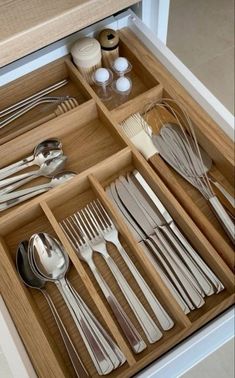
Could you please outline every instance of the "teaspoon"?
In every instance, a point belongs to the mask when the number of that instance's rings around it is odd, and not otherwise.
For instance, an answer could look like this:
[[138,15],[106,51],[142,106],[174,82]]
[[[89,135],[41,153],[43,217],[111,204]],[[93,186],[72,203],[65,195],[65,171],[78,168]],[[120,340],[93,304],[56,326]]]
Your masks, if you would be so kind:
[[0,191],[0,195],[10,192],[18,187],[19,187],[25,184],[38,177],[45,176],[43,177],[48,177],[50,178],[62,170],[68,158],[64,155],[60,155],[62,156],[58,156],[53,159],[48,160],[43,163],[38,170],[26,173],[5,179],[0,181],[0,188],[5,188]]
[[35,161],[36,166],[38,161],[42,162],[42,157],[38,155],[42,154],[46,154],[45,155],[47,158],[47,153],[51,151],[58,151],[62,150],[62,145],[61,141],[56,138],[51,138],[53,139],[48,139],[43,141],[40,143],[35,147],[33,155],[31,155],[19,161],[0,169],[0,179],[2,179],[12,175],[13,174],[19,171],[24,169],[28,163],[33,163],[31,162]]
[[45,289],[46,280],[40,277],[35,275],[30,266],[28,258],[28,241],[24,239],[19,245],[17,249],[16,258],[16,265],[18,273],[25,285],[31,288],[39,290],[45,298],[49,306],[54,317],[64,343],[72,364],[77,376],[81,378],[90,377],[78,354],[68,333],[62,320],[59,315],[53,302],[49,294]]
[[[39,191],[41,192],[39,193],[47,192],[48,190],[53,188],[61,184],[71,178],[75,177],[77,173],[70,171],[62,171],[53,176],[50,182],[41,185],[37,185],[32,187],[4,194],[1,196],[0,203],[6,202],[13,199],[20,198],[26,195],[31,193],[35,193],[36,196]],[[2,193],[1,191],[0,194]]]
[[[109,373],[120,365],[120,358],[111,347],[107,339],[104,335],[105,331],[100,333],[101,324],[99,329],[96,324],[92,319],[86,309],[84,302],[72,286],[67,281],[65,277],[69,267],[69,257],[59,242],[51,236],[45,233],[40,233],[32,236],[29,242],[29,260],[32,270],[38,275],[51,282],[55,283],[63,298],[69,310],[80,333],[92,360],[99,374],[104,375]],[[124,357],[121,351],[116,347],[120,355]]]
[[[0,200],[0,212],[12,207],[27,200],[43,193],[47,190],[43,189],[38,189],[36,190],[31,192],[27,194],[15,197],[11,199],[8,198],[7,201],[5,198],[7,195],[2,196]],[[66,181],[74,177],[77,174],[67,171],[69,172],[61,172],[61,175],[63,175],[63,179],[61,176],[61,179],[57,181],[57,185],[61,184]],[[12,194],[13,196],[13,193],[9,193],[9,195]]]

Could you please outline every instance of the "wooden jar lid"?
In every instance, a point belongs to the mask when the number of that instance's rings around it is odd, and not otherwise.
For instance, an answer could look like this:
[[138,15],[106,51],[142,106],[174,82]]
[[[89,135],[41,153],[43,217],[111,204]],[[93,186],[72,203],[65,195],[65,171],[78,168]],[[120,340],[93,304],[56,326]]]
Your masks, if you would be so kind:
[[101,48],[104,50],[111,50],[115,49],[118,45],[119,41],[119,37],[118,32],[112,29],[107,29],[109,28],[102,30],[99,34],[98,39],[101,45]]

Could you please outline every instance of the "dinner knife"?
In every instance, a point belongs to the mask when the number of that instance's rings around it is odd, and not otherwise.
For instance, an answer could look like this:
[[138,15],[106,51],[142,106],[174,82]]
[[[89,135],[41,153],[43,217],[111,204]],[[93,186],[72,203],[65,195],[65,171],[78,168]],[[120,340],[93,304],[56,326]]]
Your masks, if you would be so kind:
[[[182,265],[182,261],[174,250],[175,246],[173,243],[173,248],[169,242],[169,234],[166,229],[162,230],[161,225],[162,224],[161,220],[156,213],[152,212],[152,216],[148,213],[152,211],[152,210],[148,205],[147,201],[143,198],[138,197],[139,192],[135,191],[136,187],[129,184],[125,177],[121,176],[120,175],[119,179],[131,195],[133,199],[139,206],[142,210],[145,217],[151,225],[155,233],[160,240],[167,249],[170,256],[176,263],[180,267],[184,274],[196,289],[203,298],[205,294],[201,287],[199,283],[195,278],[195,277],[184,263]],[[166,233],[167,237],[164,236],[164,233]],[[185,253],[183,250],[183,256]],[[198,269],[193,269],[196,270]],[[213,291],[213,286],[212,289]],[[137,196],[136,193],[137,192]]]
[[193,285],[193,284],[187,276],[185,276],[185,272],[189,273],[182,261],[176,255],[171,246],[168,242],[164,236],[161,231],[156,228],[155,231],[146,218],[142,210],[139,206],[135,199],[126,188],[118,178],[115,183],[119,197],[132,216],[144,231],[148,237],[152,239],[161,250],[164,256],[175,271],[192,301],[197,308],[201,307],[205,302],[202,297]]
[[201,287],[204,293],[208,296],[212,295],[215,291],[213,286],[207,278],[200,268],[188,253],[186,249],[182,245],[169,226],[161,214],[156,207],[153,211],[153,209],[145,197],[145,196],[139,188],[139,183],[134,176],[129,174],[127,177],[128,184],[129,184],[131,189],[142,207],[144,207],[150,216],[160,228],[164,233],[169,240],[173,245],[180,255]]
[[[110,186],[105,189],[106,193],[111,201],[116,205],[133,235],[136,240],[142,249],[144,253],[151,262],[155,269],[158,273],[186,315],[190,312],[189,305],[188,307],[187,303],[189,299],[175,276],[173,270],[172,272],[169,267],[167,274],[169,275],[169,279],[157,261],[155,260],[147,247],[149,247],[152,252],[157,257],[158,252],[155,247],[154,243],[147,239],[145,235],[128,212],[120,200],[116,191],[115,183],[111,183]],[[191,302],[190,302],[191,309],[195,309],[194,308]],[[186,297],[185,300],[182,298]]]
[[181,243],[201,269],[204,273],[210,280],[216,288],[218,293],[224,289],[224,287],[222,283],[194,249],[182,233],[167,210],[157,196],[143,177],[136,169],[133,173],[134,176],[147,194],[154,206],[154,208],[157,208],[173,232]]

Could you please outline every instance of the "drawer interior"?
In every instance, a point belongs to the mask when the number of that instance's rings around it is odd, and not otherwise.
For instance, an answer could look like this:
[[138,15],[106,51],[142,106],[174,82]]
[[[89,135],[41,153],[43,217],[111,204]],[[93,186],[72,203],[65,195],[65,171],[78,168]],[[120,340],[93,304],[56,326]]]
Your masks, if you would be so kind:
[[[75,98],[79,106],[91,98],[77,78],[73,76],[64,58],[62,58],[37,70],[32,74],[28,74],[18,79],[14,83],[14,94],[12,91],[12,85],[10,84],[0,88],[0,111],[13,105],[18,102],[39,92],[63,80],[67,80],[67,84],[47,94],[45,97],[57,96],[62,97],[70,96]],[[22,115],[1,129],[1,121],[5,120],[11,113],[0,119],[0,145],[30,130],[47,121],[56,117],[55,113],[58,109],[60,102],[44,103],[33,108],[28,112]],[[72,111],[68,106],[67,111]],[[57,116],[63,116],[63,111],[62,114]]]
[[[211,131],[207,133],[208,119],[202,115],[197,118],[198,108],[172,79],[166,70],[127,28],[120,31],[120,55],[126,56],[134,67],[131,76],[134,88],[126,102],[120,105],[115,98],[108,103],[103,103],[98,97],[95,88],[88,85],[69,57],[58,60],[2,88],[0,104],[1,109],[13,104],[12,94],[16,102],[66,77],[69,83],[54,93],[75,96],[79,104],[76,108],[54,119],[45,118],[53,111],[48,107],[25,115],[0,134],[0,168],[31,154],[36,144],[45,139],[55,137],[62,141],[64,154],[69,158],[64,169],[74,171],[78,174],[66,183],[0,214],[0,252],[1,256],[0,273],[0,291],[9,309],[38,375],[42,377],[74,377],[74,372],[55,322],[44,297],[39,291],[26,288],[19,278],[15,265],[17,247],[22,240],[29,239],[33,233],[47,232],[60,240],[70,257],[70,267],[68,278],[103,326],[110,334],[127,358],[126,363],[107,376],[114,377],[130,377],[219,314],[234,303],[234,277],[232,271],[234,255],[232,245],[206,202],[198,192],[176,173],[158,156],[146,161],[136,149],[123,132],[120,123],[135,112],[140,112],[156,132],[161,127],[160,116],[164,122],[175,121],[171,112],[160,112],[154,108],[145,115],[144,110],[147,103],[165,98],[183,98],[188,112],[194,123],[199,142],[213,159],[212,175],[232,192],[232,146],[224,134],[220,143],[224,143],[224,149],[218,144],[217,137],[208,141]],[[124,222],[122,217],[105,192],[105,188],[118,177],[137,168],[167,209],[190,243],[224,285],[224,291],[205,298],[205,305],[186,316]],[[98,197],[118,230],[121,242],[128,255],[162,305],[174,321],[174,327],[163,333],[163,337],[153,345],[149,343],[131,309],[102,257],[96,253],[94,257],[96,265],[148,346],[141,354],[134,354],[93,276],[86,263],[80,259],[59,223]],[[48,283],[47,288],[90,376],[97,377],[97,372],[61,296],[54,284]],[[159,326],[159,323],[129,270],[114,246],[108,243],[108,251],[139,299]],[[220,134],[219,127],[213,123],[212,129]],[[35,183],[47,182],[46,178],[40,178]]]

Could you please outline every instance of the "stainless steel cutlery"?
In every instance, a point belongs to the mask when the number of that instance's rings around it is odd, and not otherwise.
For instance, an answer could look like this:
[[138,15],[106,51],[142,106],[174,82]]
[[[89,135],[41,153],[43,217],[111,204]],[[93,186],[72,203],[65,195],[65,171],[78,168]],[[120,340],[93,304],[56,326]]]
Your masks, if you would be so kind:
[[224,289],[223,285],[190,244],[179,229],[166,209],[139,172],[135,171],[126,177],[121,176],[112,183],[106,188],[106,192],[110,198],[120,210],[129,226],[134,237],[140,242],[145,253],[151,258],[148,249],[152,252],[157,259],[157,264],[155,260],[156,269],[174,296],[185,313],[202,306],[205,302],[204,297],[217,293]]
[[82,338],[89,354],[99,375],[104,375],[108,374],[113,370],[125,363],[126,359],[121,351],[94,316],[91,311],[73,287],[66,277],[67,272],[69,268],[69,259],[67,254],[58,240],[51,236],[45,233],[40,233],[32,236],[29,241],[28,256],[30,266],[35,276],[46,281],[54,283],[60,292]]
[[94,275],[101,289],[126,336],[134,352],[139,354],[146,346],[146,345],[131,322],[105,281],[94,262],[93,253],[99,253],[104,259],[118,284],[130,307],[135,315],[147,338],[150,343],[154,343],[162,337],[162,333],[140,301],[124,277],[122,273],[114,261],[107,249],[106,243],[113,243],[126,264],[155,315],[163,331],[171,329],[175,324],[172,319],[160,303],[132,261],[128,254],[120,242],[117,229],[100,201],[97,200],[90,203],[83,209],[62,221],[60,225],[80,258],[86,262]]
[[[57,186],[75,176],[76,172],[66,171],[62,171],[68,158],[63,153],[62,144],[58,139],[53,138],[40,142],[35,148],[33,154],[21,160],[0,169],[0,211],[3,211],[49,190]],[[16,189],[21,187],[38,177],[42,177],[51,178],[50,182],[40,185],[34,186],[17,191]],[[39,167],[38,169],[26,173],[16,174],[18,172],[35,165]]]

